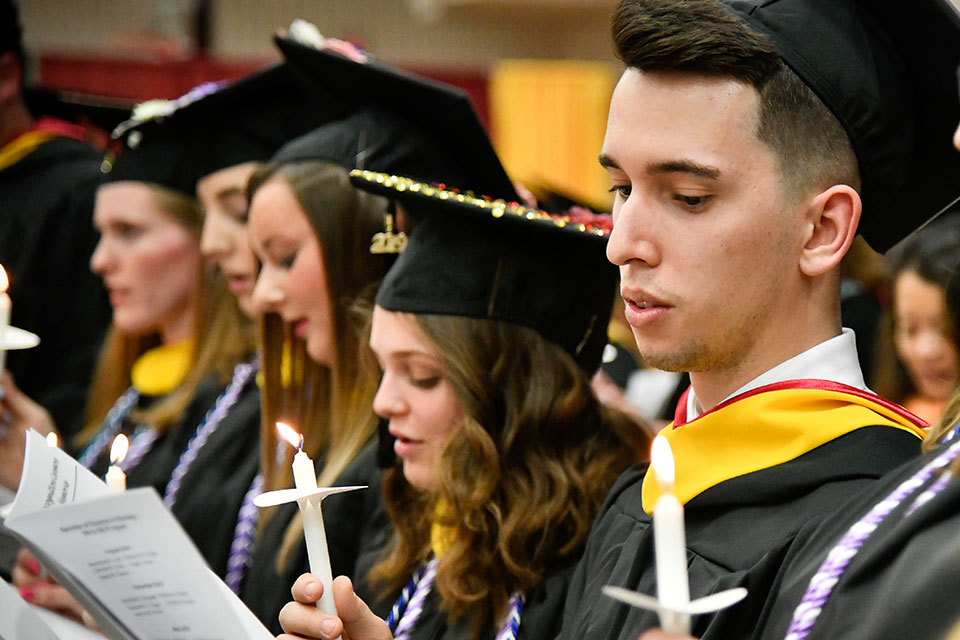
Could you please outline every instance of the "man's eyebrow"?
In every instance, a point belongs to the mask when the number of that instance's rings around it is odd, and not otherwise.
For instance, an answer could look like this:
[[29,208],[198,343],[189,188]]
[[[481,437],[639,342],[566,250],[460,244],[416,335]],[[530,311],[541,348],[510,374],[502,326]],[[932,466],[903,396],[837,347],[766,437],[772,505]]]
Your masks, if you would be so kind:
[[598,162],[602,167],[607,168],[620,169],[620,166],[609,156],[605,154],[601,153],[598,158]]
[[720,170],[717,168],[701,164],[688,160],[677,160],[652,164],[647,167],[647,173],[651,175],[666,173],[684,173],[707,179],[717,179],[720,175]]

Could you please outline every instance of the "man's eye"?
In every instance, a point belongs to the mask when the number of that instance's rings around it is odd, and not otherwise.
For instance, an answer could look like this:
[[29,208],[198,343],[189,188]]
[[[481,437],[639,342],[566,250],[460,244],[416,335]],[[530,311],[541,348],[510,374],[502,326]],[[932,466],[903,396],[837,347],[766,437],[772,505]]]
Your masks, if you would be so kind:
[[675,194],[674,199],[689,208],[696,209],[704,206],[710,201],[710,196],[692,196],[680,194]]
[[631,188],[630,185],[615,185],[608,191],[617,194],[621,196],[625,199],[628,198],[631,192]]

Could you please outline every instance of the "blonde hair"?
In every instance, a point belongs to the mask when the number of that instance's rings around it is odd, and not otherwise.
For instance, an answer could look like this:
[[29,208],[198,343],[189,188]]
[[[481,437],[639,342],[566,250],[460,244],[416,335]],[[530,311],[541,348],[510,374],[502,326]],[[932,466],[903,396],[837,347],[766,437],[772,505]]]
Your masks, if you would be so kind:
[[[221,275],[208,273],[202,265],[196,275],[199,293],[194,311],[191,367],[185,378],[175,390],[147,409],[131,412],[131,419],[151,426],[161,434],[178,420],[194,396],[200,382],[213,375],[223,384],[229,379],[235,364],[252,353],[253,333],[252,324],[241,312],[234,296],[229,293]],[[98,359],[88,397],[86,426],[77,437],[78,444],[86,443],[97,432],[113,403],[130,385],[131,370],[136,359],[150,348],[161,344],[160,333],[132,336],[123,335],[111,325]],[[150,183],[144,183],[149,189],[158,207],[171,215],[199,239],[203,220],[202,211],[196,199],[173,189]]]
[[[333,363],[329,367],[316,364],[307,355],[304,341],[292,335],[291,327],[274,314],[266,314],[261,325],[261,342],[263,367],[261,461],[266,491],[290,486],[292,446],[279,449],[275,422],[287,420],[304,435],[304,452],[324,463],[318,481],[321,486],[332,484],[375,433],[377,421],[371,406],[378,384],[379,369],[367,345],[366,326],[357,309],[369,309],[377,285],[385,270],[385,258],[369,254],[370,238],[381,229],[387,201],[353,188],[345,169],[329,163],[312,161],[260,167],[250,178],[248,194],[251,199],[258,188],[275,175],[286,181],[303,209],[320,244],[332,316],[330,342],[334,347]],[[298,545],[302,536],[301,520],[296,517],[288,528],[278,558],[279,569],[288,565],[291,550]],[[269,511],[261,520],[260,528],[270,516]]]

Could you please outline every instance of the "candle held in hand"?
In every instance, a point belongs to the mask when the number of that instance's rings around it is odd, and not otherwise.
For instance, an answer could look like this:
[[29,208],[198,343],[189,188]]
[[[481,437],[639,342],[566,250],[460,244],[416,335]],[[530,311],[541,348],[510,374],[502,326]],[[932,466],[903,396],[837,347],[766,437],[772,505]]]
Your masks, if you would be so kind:
[[[332,593],[332,583],[333,579],[321,507],[321,497],[298,499],[311,573],[323,582],[323,594],[317,605],[319,609],[337,616],[337,612]],[[299,448],[293,459],[292,468],[296,490],[316,490],[318,486],[313,462],[302,449],[303,437],[288,425],[278,422],[276,426],[281,435],[293,446]]]
[[129,446],[129,442],[127,436],[123,434],[119,434],[115,438],[111,448],[110,459],[111,463],[106,474],[105,479],[106,484],[111,488],[119,492],[125,491],[126,487],[126,477],[124,472],[119,465],[126,456]]
[[661,625],[668,633],[690,634],[690,615],[682,612],[690,603],[683,506],[672,492],[675,478],[674,461],[669,444],[663,436],[657,436],[653,442],[651,460],[653,471],[663,493],[656,503],[653,514],[655,546],[657,593],[659,603],[667,610],[661,613]]

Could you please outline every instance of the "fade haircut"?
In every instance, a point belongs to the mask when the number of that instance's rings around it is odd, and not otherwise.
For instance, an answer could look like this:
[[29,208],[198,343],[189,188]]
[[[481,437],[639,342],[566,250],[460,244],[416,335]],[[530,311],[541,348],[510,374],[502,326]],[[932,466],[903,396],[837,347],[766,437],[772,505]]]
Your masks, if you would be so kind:
[[670,71],[732,78],[756,88],[760,99],[756,137],[776,155],[781,186],[787,199],[795,199],[836,184],[846,184],[860,191],[860,181],[858,163],[848,136],[838,120],[805,83],[785,64],[769,38],[752,30],[730,12],[717,0],[621,0],[613,16],[612,32],[616,53],[627,66],[644,72]]
[[17,3],[13,0],[0,0],[0,54],[11,52],[15,53],[22,62],[24,59],[24,53],[22,45],[22,36]]

